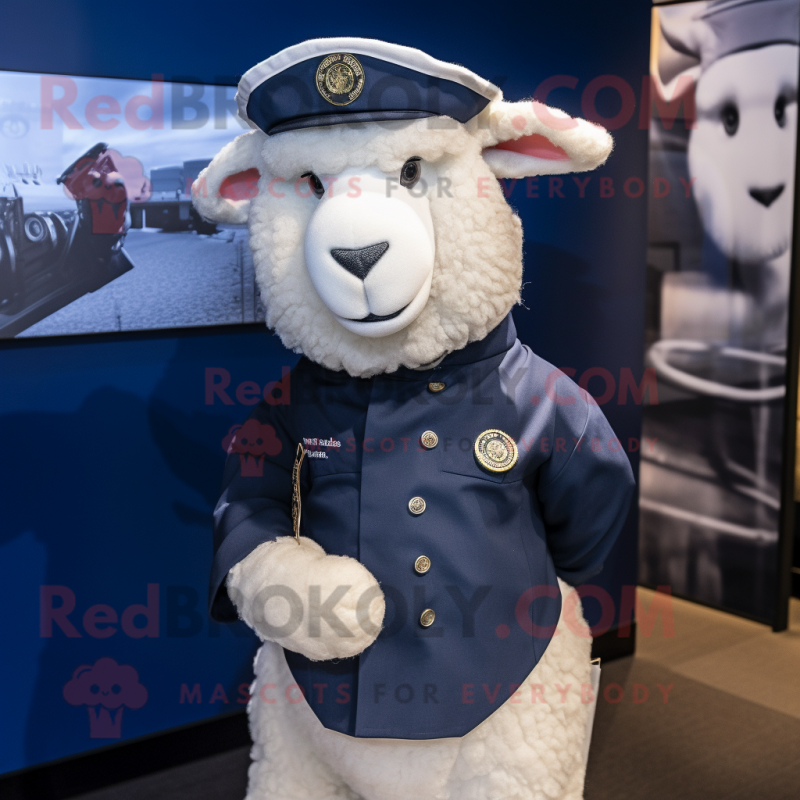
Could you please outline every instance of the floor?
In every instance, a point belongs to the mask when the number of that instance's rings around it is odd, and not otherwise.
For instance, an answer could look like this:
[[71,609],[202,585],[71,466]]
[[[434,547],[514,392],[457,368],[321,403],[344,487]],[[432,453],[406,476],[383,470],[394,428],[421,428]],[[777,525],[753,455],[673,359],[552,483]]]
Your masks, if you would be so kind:
[[[674,635],[663,635],[660,622],[648,637],[640,631],[636,656],[609,664],[603,671],[603,692],[597,712],[585,793],[586,800],[639,800],[754,800],[796,800],[800,795],[800,601],[792,600],[790,630],[776,635],[765,626],[681,600],[673,600]],[[645,608],[653,598],[653,592],[639,590]],[[620,692],[608,685],[614,681],[624,688],[621,702],[613,704]],[[660,686],[668,690],[666,703]]]
[[[790,630],[775,635],[767,627],[681,600],[673,600],[649,632],[641,617],[636,656],[604,665],[585,791],[586,800],[794,800],[800,797],[800,600],[792,600]],[[248,750],[244,748],[83,796],[81,800],[161,800],[238,800],[245,796]],[[649,609],[654,592],[639,589],[643,607]]]

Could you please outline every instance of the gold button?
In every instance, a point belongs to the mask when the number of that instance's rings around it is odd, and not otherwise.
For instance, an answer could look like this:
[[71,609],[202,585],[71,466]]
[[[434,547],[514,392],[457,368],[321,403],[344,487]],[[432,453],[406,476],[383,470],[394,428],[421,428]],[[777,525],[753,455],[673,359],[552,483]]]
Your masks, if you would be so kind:
[[435,619],[435,614],[434,610],[430,608],[423,611],[420,617],[420,625],[425,628],[430,627],[434,623]]
[[419,574],[424,574],[428,572],[431,566],[430,558],[424,555],[420,555],[416,560],[414,566],[415,571]]
[[428,430],[423,433],[420,438],[421,443],[425,449],[432,449],[436,447],[438,443],[438,437],[436,433],[432,431]]
[[442,382],[431,382],[427,385],[430,392],[437,393],[442,391],[446,388],[446,384]]
[[418,496],[411,499],[408,504],[409,511],[413,514],[418,515],[424,512],[426,508],[426,504],[423,498]]

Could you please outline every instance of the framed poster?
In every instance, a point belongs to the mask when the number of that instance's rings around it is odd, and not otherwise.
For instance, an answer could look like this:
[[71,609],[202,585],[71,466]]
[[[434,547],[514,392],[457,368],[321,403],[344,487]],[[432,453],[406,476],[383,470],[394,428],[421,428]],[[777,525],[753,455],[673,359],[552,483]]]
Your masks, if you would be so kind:
[[794,437],[794,425],[786,426],[787,408],[794,408],[796,376],[787,398],[790,308],[797,135],[797,95],[800,34],[800,4],[794,0],[715,0],[658,6],[652,13],[650,171],[655,193],[649,210],[646,330],[646,365],[657,375],[658,397],[643,409],[643,437],[655,444],[641,453],[640,581],[650,585],[670,585],[675,594],[785,628],[791,536],[793,452],[784,435]]
[[235,87],[163,82],[158,75],[148,81],[24,73],[0,71],[0,338],[44,336],[235,324],[262,321],[245,226],[212,226],[201,219],[191,204],[191,184],[220,148],[247,128],[236,114]]

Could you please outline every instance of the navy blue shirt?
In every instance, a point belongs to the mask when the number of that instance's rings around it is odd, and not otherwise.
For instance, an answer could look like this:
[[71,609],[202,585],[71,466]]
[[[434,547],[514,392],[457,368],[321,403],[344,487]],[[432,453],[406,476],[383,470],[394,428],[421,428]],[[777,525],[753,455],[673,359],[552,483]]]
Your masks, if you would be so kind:
[[[388,603],[384,628],[377,640],[358,657],[318,663],[286,650],[289,668],[324,727],[354,736],[423,739],[465,735],[492,713],[529,674],[547,647],[562,606],[555,576],[577,586],[598,573],[625,520],[635,482],[625,451],[598,406],[571,380],[519,342],[510,315],[484,339],[447,356],[434,370],[401,370],[365,380],[325,369],[303,358],[294,369],[283,394],[259,405],[240,431],[240,441],[226,463],[223,493],[215,512],[214,558],[210,589],[212,615],[221,621],[237,619],[224,585],[229,570],[261,543],[291,534],[291,471],[299,441],[309,449],[302,468],[302,534],[318,542],[327,553],[357,558],[380,582]],[[507,472],[489,472],[475,459],[474,441],[487,429],[499,429],[517,442],[517,463]],[[418,619],[426,607],[435,610],[435,624],[423,629]],[[420,554],[430,557],[430,571],[418,575],[413,565]],[[439,444],[428,450],[419,443],[424,431],[434,431]],[[425,499],[425,512],[415,516],[407,506],[413,496]],[[437,393],[429,383],[445,384]]]

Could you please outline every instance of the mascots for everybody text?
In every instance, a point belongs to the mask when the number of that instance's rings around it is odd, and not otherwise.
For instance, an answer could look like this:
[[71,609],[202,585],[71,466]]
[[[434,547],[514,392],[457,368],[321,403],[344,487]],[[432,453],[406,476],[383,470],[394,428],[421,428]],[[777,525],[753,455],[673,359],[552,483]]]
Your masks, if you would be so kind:
[[286,49],[250,70],[238,86],[239,113],[253,128],[222,150],[194,185],[194,203],[204,218],[220,223],[246,223],[268,324],[302,358],[291,373],[289,403],[261,403],[232,442],[217,511],[210,611],[218,620],[244,619],[261,638],[249,708],[253,747],[248,798],[286,800],[345,798],[372,800],[581,798],[593,705],[589,634],[574,589],[599,571],[627,515],[633,482],[629,463],[600,409],[572,382],[518,341],[510,311],[521,298],[523,230],[496,180],[594,169],[608,158],[613,142],[603,129],[532,101],[507,103],[498,88],[462,67],[439,61],[418,50],[374,40],[340,38],[311,40]]

